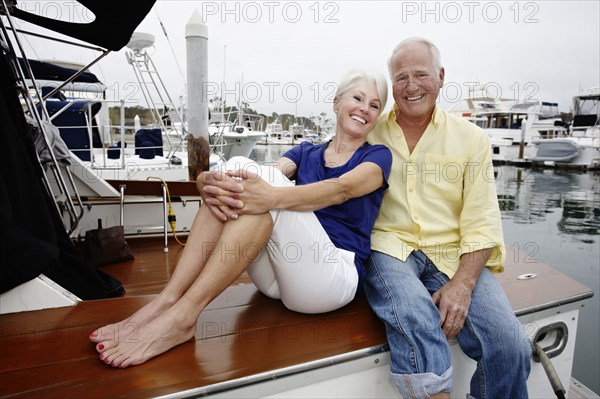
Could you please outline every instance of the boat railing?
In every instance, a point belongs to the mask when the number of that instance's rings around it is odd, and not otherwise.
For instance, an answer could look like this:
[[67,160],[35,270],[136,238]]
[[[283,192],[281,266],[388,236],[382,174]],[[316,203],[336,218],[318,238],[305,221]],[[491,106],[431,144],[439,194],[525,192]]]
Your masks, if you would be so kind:
[[[67,168],[66,177],[72,187],[68,187],[64,176],[65,170],[55,153],[56,150],[54,144],[50,142],[52,135],[47,124],[50,118],[44,107],[39,107],[39,101],[35,100],[31,93],[29,82],[33,82],[36,93],[36,98],[42,98],[41,91],[35,89],[35,77],[24,51],[19,32],[8,10],[4,9],[4,14],[0,22],[0,41],[5,52],[7,61],[11,64],[11,69],[15,74],[15,84],[19,98],[23,107],[24,115],[31,118],[31,124],[39,133],[41,147],[47,150],[47,156],[44,160],[36,150],[36,156],[42,175],[42,181],[44,188],[53,200],[53,204],[60,215],[66,210],[69,220],[69,224],[64,226],[67,234],[71,235],[76,229],[83,215],[84,208],[80,197],[71,175]],[[9,38],[8,29],[12,30],[15,46]],[[53,189],[49,176],[54,178],[57,184]],[[21,56],[23,63],[19,62],[17,58],[17,48]],[[70,194],[74,194],[75,202]],[[5,25],[5,17],[8,25]]]
[[223,158],[224,148],[228,145],[227,140],[223,137],[226,132],[230,131],[233,127],[233,123],[225,121],[213,123],[209,127],[209,141],[211,150],[211,154],[216,154]]
[[[242,110],[232,110],[225,112],[220,112],[218,113],[220,120],[217,124],[220,123],[225,124],[233,129],[236,126],[244,126],[253,131],[263,131],[265,127],[264,124],[264,117],[261,115],[247,113]],[[213,112],[216,114],[218,112]]]
[[[86,126],[61,126],[61,129],[76,129],[83,128],[87,130],[89,146],[85,148],[69,148],[75,153],[83,151],[89,152],[90,168],[95,169],[123,169],[127,167],[126,158],[130,149],[136,150],[135,135],[141,128],[152,129],[161,129],[161,143],[152,145],[143,145],[144,149],[164,150],[167,154],[164,158],[169,159],[179,151],[185,150],[186,142],[177,129],[173,135],[172,126],[164,127],[156,123],[148,125],[131,126],[126,123],[125,110],[127,104],[135,103],[122,100],[88,100],[85,116]],[[96,126],[101,133],[100,140],[102,144],[100,148],[94,148],[93,144],[94,117],[92,117],[91,102],[101,102],[105,112],[104,116],[100,116]],[[117,123],[111,123],[108,116],[106,107],[118,102],[119,117]],[[119,154],[118,158],[109,157],[109,153],[115,151]],[[68,105],[55,114],[66,111]]]
[[569,131],[565,126],[560,126],[552,124],[540,124],[536,125],[532,125],[530,128],[533,132],[537,132],[537,136],[536,139],[545,139],[564,138],[570,136]]
[[[168,90],[152,59],[145,49],[138,51],[133,51],[129,48],[125,53],[128,62],[132,67],[143,96],[150,111],[155,124],[163,130],[161,131],[167,131],[166,118],[169,112],[175,114],[178,121],[184,120],[171,97]],[[178,123],[171,126],[180,129],[177,135],[180,139],[177,143],[173,144],[169,135],[165,136],[170,149],[167,158],[171,158],[175,151],[180,149],[186,135],[187,135],[185,123]],[[162,114],[160,110],[164,111]]]

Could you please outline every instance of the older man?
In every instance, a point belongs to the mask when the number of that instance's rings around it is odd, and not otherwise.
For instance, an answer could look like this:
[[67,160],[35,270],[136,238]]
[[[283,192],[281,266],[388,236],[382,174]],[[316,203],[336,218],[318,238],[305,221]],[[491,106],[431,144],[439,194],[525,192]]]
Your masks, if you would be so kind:
[[411,38],[402,42],[395,48],[388,63],[395,102],[393,110],[383,115],[369,137],[369,142],[385,144],[393,151],[393,165],[386,194],[372,234],[372,254],[367,267],[365,289],[371,306],[385,324],[392,355],[391,376],[405,398],[448,397],[452,389],[452,365],[448,339],[456,337],[463,351],[478,364],[471,381],[471,396],[478,398],[527,398],[526,382],[530,369],[531,345],[522,327],[514,315],[506,297],[492,273],[503,271],[504,251],[503,236],[491,161],[491,147],[487,135],[476,126],[436,108],[436,101],[445,76],[437,47],[425,39]]

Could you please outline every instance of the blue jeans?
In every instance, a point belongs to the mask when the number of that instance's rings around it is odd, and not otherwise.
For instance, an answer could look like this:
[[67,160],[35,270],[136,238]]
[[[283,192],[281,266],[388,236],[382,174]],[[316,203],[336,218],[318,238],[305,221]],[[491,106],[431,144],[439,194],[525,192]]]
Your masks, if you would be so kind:
[[[439,392],[452,392],[452,368],[450,348],[441,328],[439,311],[430,296],[448,282],[448,277],[438,269],[422,251],[413,251],[406,262],[374,250],[367,264],[364,286],[370,305],[385,325],[391,352],[391,375],[404,398],[424,398]],[[457,338],[460,346],[466,355],[478,363],[470,384],[470,395],[476,398],[528,398],[526,381],[531,367],[531,344],[522,326],[516,318],[500,285],[488,269],[484,268],[472,293],[472,300],[464,326]]]

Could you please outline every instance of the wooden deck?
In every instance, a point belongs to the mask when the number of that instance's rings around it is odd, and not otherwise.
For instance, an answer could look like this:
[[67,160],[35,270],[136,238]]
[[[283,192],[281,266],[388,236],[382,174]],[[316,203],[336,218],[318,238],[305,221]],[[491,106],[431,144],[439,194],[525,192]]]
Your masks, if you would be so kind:
[[[144,364],[126,369],[114,369],[99,361],[94,346],[88,339],[88,334],[97,327],[123,319],[145,304],[165,286],[183,249],[171,242],[168,253],[163,253],[161,239],[128,240],[137,258],[133,261],[104,267],[105,271],[120,279],[126,288],[126,297],[106,300],[85,301],[71,307],[4,315],[0,316],[0,397],[13,398],[51,397],[70,398],[97,397],[126,398],[152,397],[200,387],[295,365],[353,351],[381,345],[386,342],[384,328],[370,310],[364,296],[360,296],[349,305],[337,311],[319,315],[307,315],[289,311],[278,301],[269,299],[258,292],[245,274],[209,305],[198,320],[195,338]],[[517,314],[539,311],[559,303],[564,303],[592,295],[588,288],[535,261],[528,262],[523,258],[509,260],[506,272],[499,276]],[[539,277],[519,281],[516,276],[535,272]]]

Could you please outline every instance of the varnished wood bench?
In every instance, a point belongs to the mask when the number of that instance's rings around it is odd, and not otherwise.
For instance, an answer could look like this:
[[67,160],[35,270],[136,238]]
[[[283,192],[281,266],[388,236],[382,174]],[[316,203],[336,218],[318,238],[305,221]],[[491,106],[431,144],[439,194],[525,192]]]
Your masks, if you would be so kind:
[[[212,302],[198,320],[195,338],[141,365],[125,369],[114,369],[99,361],[94,346],[88,339],[88,334],[97,327],[123,319],[150,301],[153,295],[126,296],[122,298],[81,302],[74,307],[53,309],[0,316],[0,396],[15,398],[48,397],[73,398],[93,397],[130,398],[150,397],[188,392],[213,393],[221,389],[277,378],[298,366],[335,359],[346,354],[384,348],[386,343],[384,328],[371,311],[363,295],[344,308],[326,314],[308,315],[292,312],[284,308],[280,301],[268,299],[243,277]],[[506,272],[498,276],[508,295],[516,313],[539,312],[561,303],[580,300],[593,294],[591,290],[538,262],[526,263],[509,261]],[[136,257],[135,261],[104,268],[124,281],[126,289],[157,293],[164,286],[179,256],[175,249],[161,257],[159,249],[145,241],[131,241]],[[515,277],[528,273],[537,274],[536,278],[520,280]],[[144,280],[144,269],[148,272]]]
[[[162,181],[158,180],[107,180],[105,181],[119,192],[122,186],[126,186],[127,195],[136,195],[159,196],[163,195],[163,186]],[[167,181],[169,191],[172,196],[200,196],[195,182],[187,181]]]

